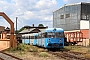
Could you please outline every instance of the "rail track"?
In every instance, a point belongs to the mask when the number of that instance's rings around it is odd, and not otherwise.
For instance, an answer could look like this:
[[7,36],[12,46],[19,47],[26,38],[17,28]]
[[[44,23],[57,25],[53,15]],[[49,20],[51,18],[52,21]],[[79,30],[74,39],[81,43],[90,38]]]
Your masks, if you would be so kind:
[[0,60],[23,60],[21,59],[16,57],[9,54],[5,53],[1,51],[0,52]]
[[56,56],[57,57],[61,59],[68,60],[90,60],[90,58],[85,58],[82,53],[76,52],[68,52],[64,51],[60,52],[54,52],[50,51],[47,53],[49,53]]

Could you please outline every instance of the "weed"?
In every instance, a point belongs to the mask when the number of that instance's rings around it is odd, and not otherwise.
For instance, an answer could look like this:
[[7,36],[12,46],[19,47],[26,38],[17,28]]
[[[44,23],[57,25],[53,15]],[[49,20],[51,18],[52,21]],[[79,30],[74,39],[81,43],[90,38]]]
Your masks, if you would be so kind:
[[85,54],[86,59],[87,58],[90,58],[90,54]]
[[49,56],[47,52],[41,52],[40,51],[39,56],[44,57],[48,57]]

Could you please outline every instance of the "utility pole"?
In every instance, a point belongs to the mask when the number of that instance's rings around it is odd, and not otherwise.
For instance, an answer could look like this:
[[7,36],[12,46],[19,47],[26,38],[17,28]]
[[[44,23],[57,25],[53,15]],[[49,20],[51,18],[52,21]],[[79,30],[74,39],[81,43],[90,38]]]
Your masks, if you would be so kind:
[[16,37],[17,35],[17,21],[18,17],[16,17]]

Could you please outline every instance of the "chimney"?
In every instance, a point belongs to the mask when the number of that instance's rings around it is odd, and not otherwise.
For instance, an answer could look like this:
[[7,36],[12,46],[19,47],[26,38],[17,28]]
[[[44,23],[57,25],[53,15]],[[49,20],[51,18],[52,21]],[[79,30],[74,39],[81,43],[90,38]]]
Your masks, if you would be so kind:
[[34,27],[34,24],[32,24],[32,27]]

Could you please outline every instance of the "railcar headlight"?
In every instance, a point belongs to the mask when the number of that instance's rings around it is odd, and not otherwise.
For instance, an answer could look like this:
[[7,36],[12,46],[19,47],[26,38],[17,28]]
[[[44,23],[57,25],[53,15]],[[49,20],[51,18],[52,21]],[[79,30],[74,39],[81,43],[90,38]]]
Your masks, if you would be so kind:
[[48,41],[50,44],[50,39]]
[[62,42],[61,38],[60,41],[61,42]]

